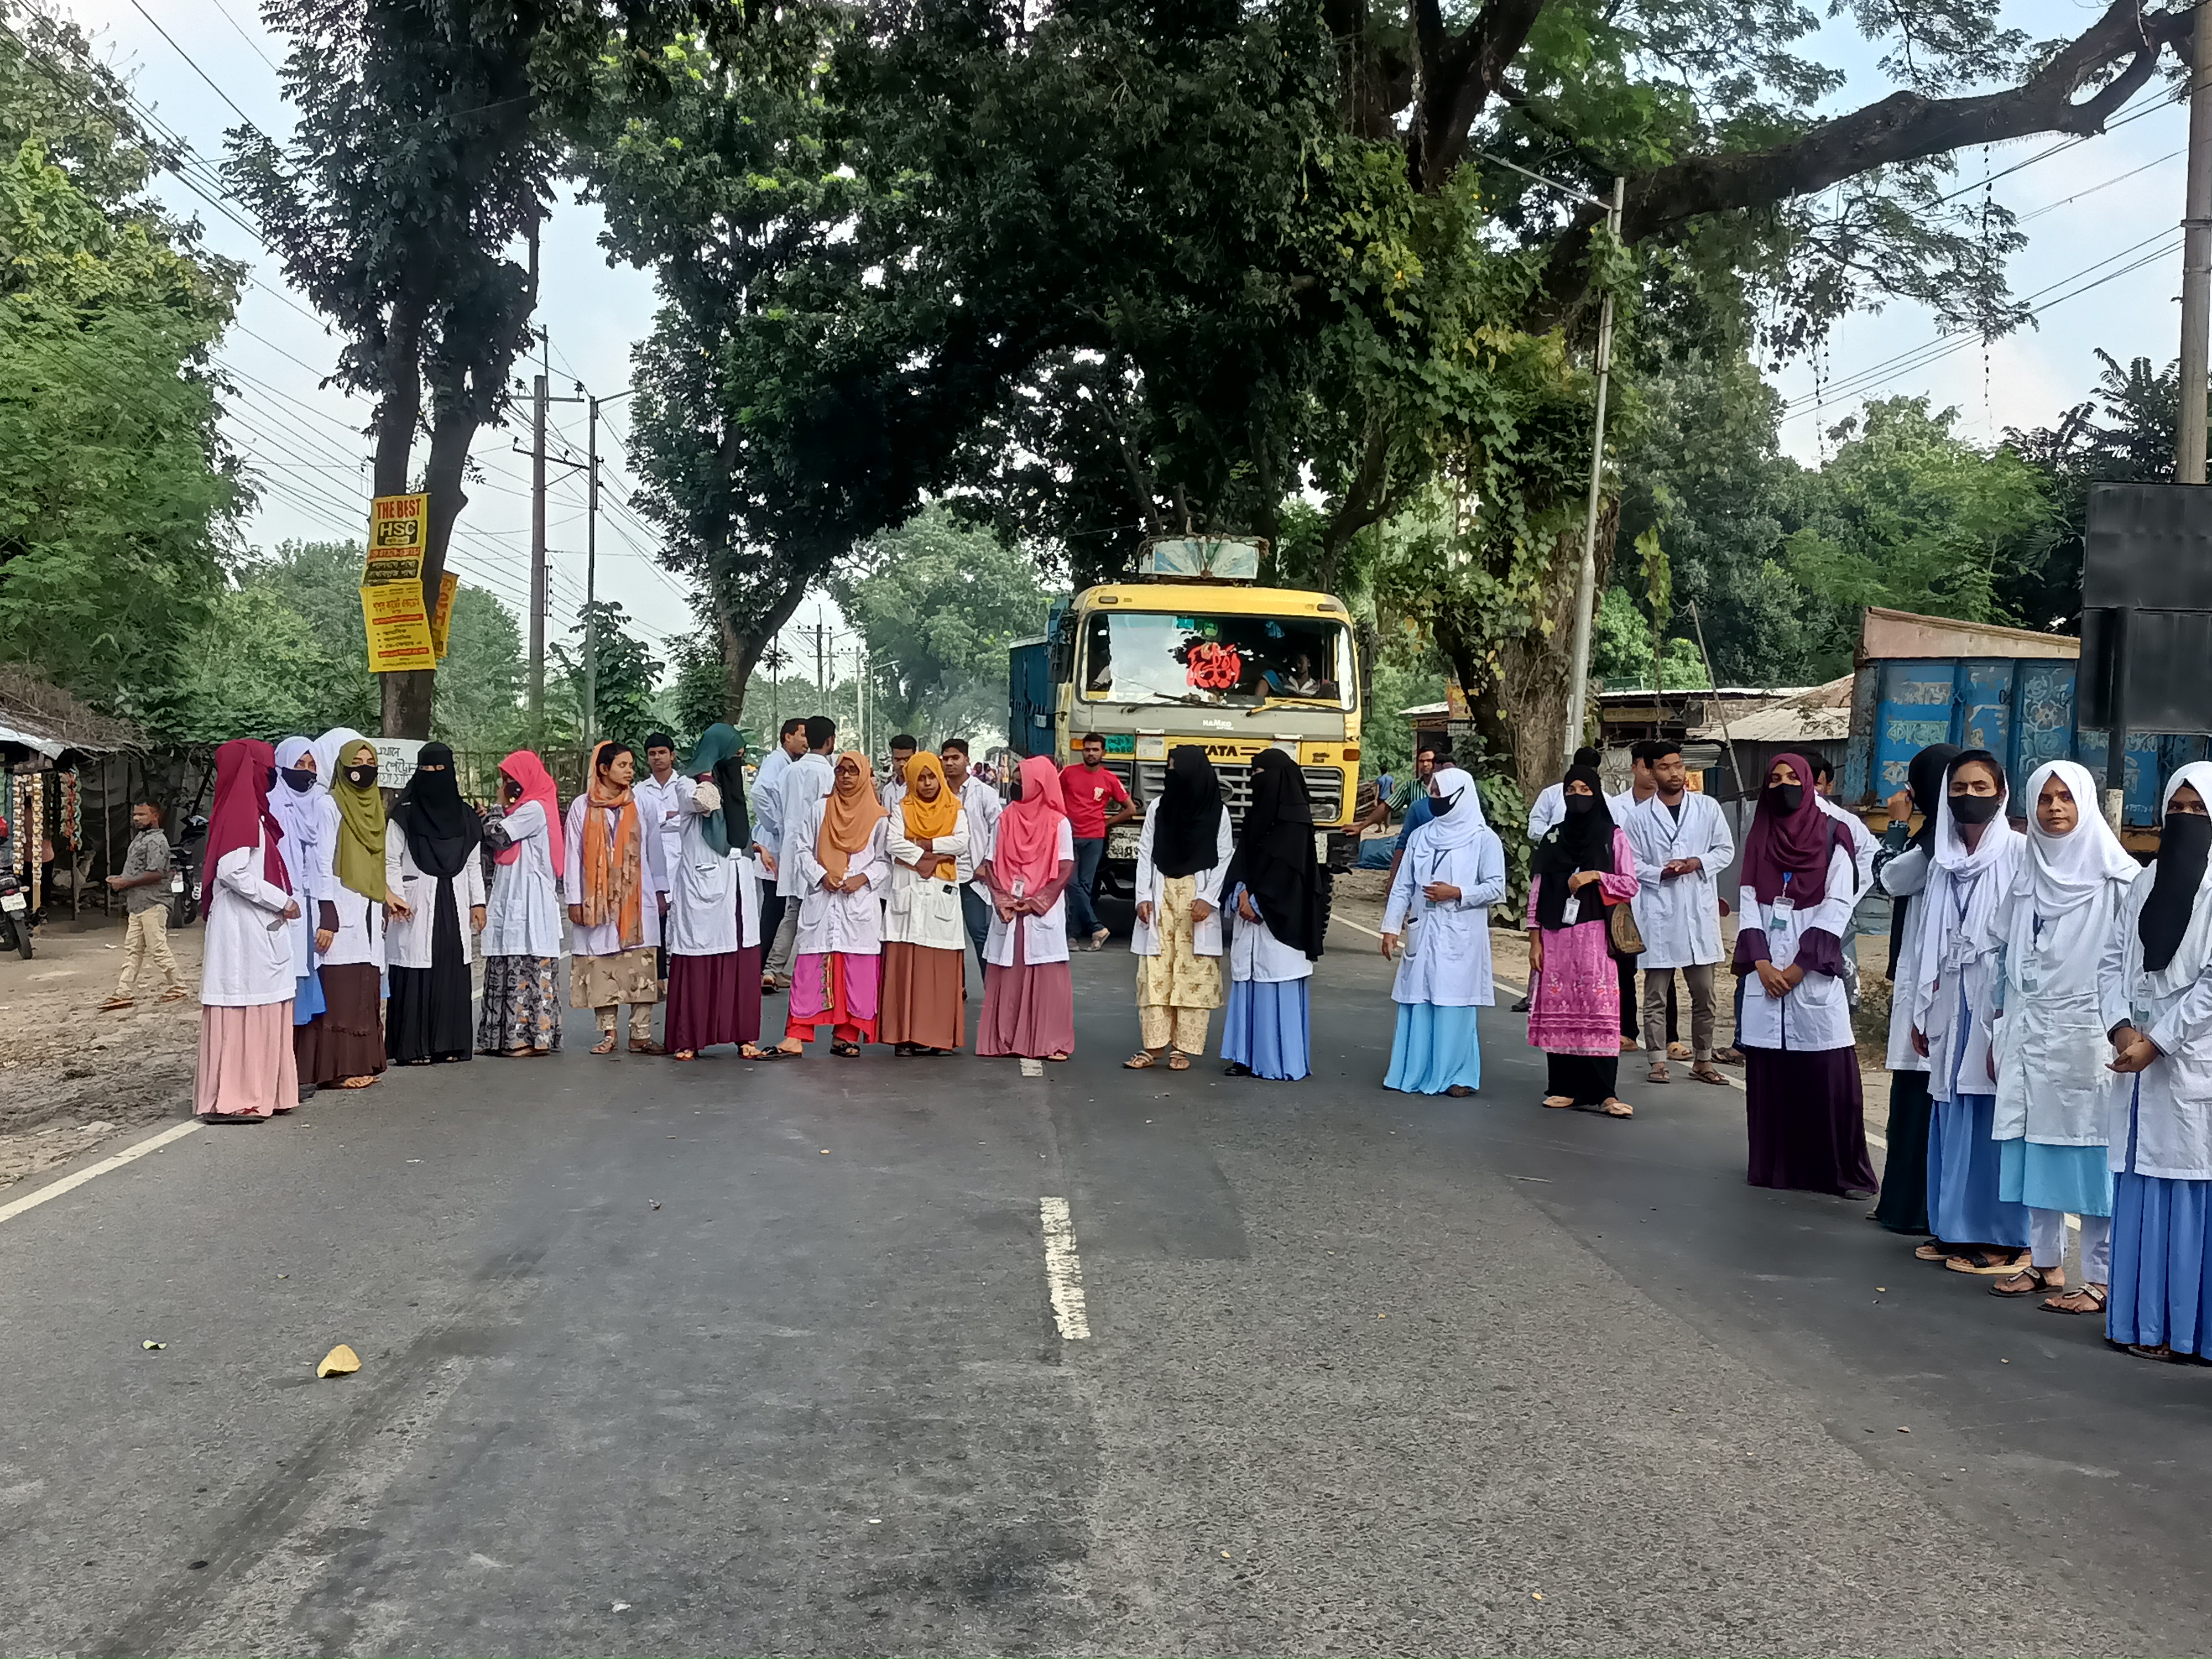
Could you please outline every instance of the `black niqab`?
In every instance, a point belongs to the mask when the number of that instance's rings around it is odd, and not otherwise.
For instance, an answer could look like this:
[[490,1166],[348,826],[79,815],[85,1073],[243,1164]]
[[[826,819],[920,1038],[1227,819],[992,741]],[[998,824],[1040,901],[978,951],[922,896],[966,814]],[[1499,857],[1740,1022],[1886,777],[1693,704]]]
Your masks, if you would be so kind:
[[[1532,862],[1532,873],[1542,878],[1538,893],[1537,919],[1540,927],[1553,931],[1563,926],[1570,877],[1583,871],[1613,872],[1613,835],[1615,826],[1603,793],[1601,778],[1596,768],[1577,765],[1567,770],[1565,783],[1583,782],[1590,791],[1591,805],[1586,811],[1570,810],[1537,847]],[[1581,918],[1585,921],[1598,919],[1585,908]]]
[[1288,754],[1271,748],[1254,757],[1250,778],[1250,798],[1223,888],[1224,897],[1243,884],[1266,925],[1279,941],[1316,961],[1322,955],[1325,920],[1315,845],[1310,800],[1303,771]]
[[[453,767],[453,750],[441,742],[425,743],[418,755],[417,768],[392,813],[407,839],[409,851],[418,868],[428,875],[447,881],[460,873],[482,845],[482,823],[462,798]],[[442,767],[442,770],[424,770],[424,767]]]
[[2212,849],[2212,817],[2169,811],[2164,821],[2152,887],[2139,914],[2138,927],[2146,972],[2164,970],[2171,962],[2189,925]]
[[1170,878],[1192,875],[1218,862],[1218,830],[1223,810],[1220,779],[1202,749],[1187,744],[1173,751],[1155,818],[1152,861],[1163,875]]
[[[1908,764],[1908,791],[1923,815],[1923,823],[1908,842],[1908,848],[1917,848],[1932,859],[1939,802],[1950,768],[1963,752],[1958,746],[1945,743],[1924,747]],[[1913,896],[1905,895],[1893,899],[1891,939],[1887,977],[1894,983],[1903,940],[1909,937]]]

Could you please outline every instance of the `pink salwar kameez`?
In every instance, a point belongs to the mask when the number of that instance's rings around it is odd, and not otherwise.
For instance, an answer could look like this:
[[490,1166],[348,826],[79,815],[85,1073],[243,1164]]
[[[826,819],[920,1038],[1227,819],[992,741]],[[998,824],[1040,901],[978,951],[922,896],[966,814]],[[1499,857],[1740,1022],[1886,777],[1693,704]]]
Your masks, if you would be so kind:
[[[1541,930],[1543,969],[1531,985],[1528,1042],[1548,1054],[1616,1058],[1620,1052],[1621,1006],[1619,974],[1610,952],[1607,921],[1603,914],[1563,928]],[[1613,872],[1601,872],[1595,889],[1607,908],[1632,899],[1638,889],[1633,854],[1625,833],[1616,826],[1613,834]],[[1543,877],[1532,879],[1525,920],[1531,931],[1537,930],[1538,903]],[[1585,885],[1578,894],[1587,912],[1593,888]]]

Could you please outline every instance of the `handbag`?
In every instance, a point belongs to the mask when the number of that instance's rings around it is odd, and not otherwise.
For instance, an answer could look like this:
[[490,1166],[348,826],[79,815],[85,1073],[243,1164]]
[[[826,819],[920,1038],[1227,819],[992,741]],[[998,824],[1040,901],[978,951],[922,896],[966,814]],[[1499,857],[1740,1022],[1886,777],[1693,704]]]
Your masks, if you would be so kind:
[[1607,925],[1610,946],[1616,956],[1626,958],[1639,957],[1647,948],[1629,902],[1625,901],[1608,906]]

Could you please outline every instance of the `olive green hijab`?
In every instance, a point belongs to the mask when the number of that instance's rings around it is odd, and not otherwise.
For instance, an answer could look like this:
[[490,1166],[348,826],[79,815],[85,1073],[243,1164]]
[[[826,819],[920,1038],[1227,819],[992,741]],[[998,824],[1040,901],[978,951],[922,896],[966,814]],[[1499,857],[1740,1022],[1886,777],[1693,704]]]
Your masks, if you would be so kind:
[[351,728],[335,728],[313,745],[321,775],[339,812],[340,826],[334,865],[341,886],[379,904],[389,896],[386,872],[386,817],[380,789],[373,780],[365,786],[355,784],[345,774],[363,749],[368,750],[370,767],[376,762],[374,744]]

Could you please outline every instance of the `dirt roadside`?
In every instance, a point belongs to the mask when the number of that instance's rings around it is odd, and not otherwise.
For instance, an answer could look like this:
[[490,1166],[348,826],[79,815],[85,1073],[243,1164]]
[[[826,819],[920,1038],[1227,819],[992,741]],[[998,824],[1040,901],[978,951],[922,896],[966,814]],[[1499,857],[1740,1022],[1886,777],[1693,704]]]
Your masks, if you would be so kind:
[[120,917],[58,921],[37,929],[32,961],[11,952],[0,958],[0,1191],[149,1121],[180,1117],[189,1111],[197,1055],[201,934],[198,927],[172,932],[170,943],[191,995],[172,1004],[159,1001],[160,988],[142,974],[137,1006],[126,1013],[100,1012],[121,968],[124,922]]

